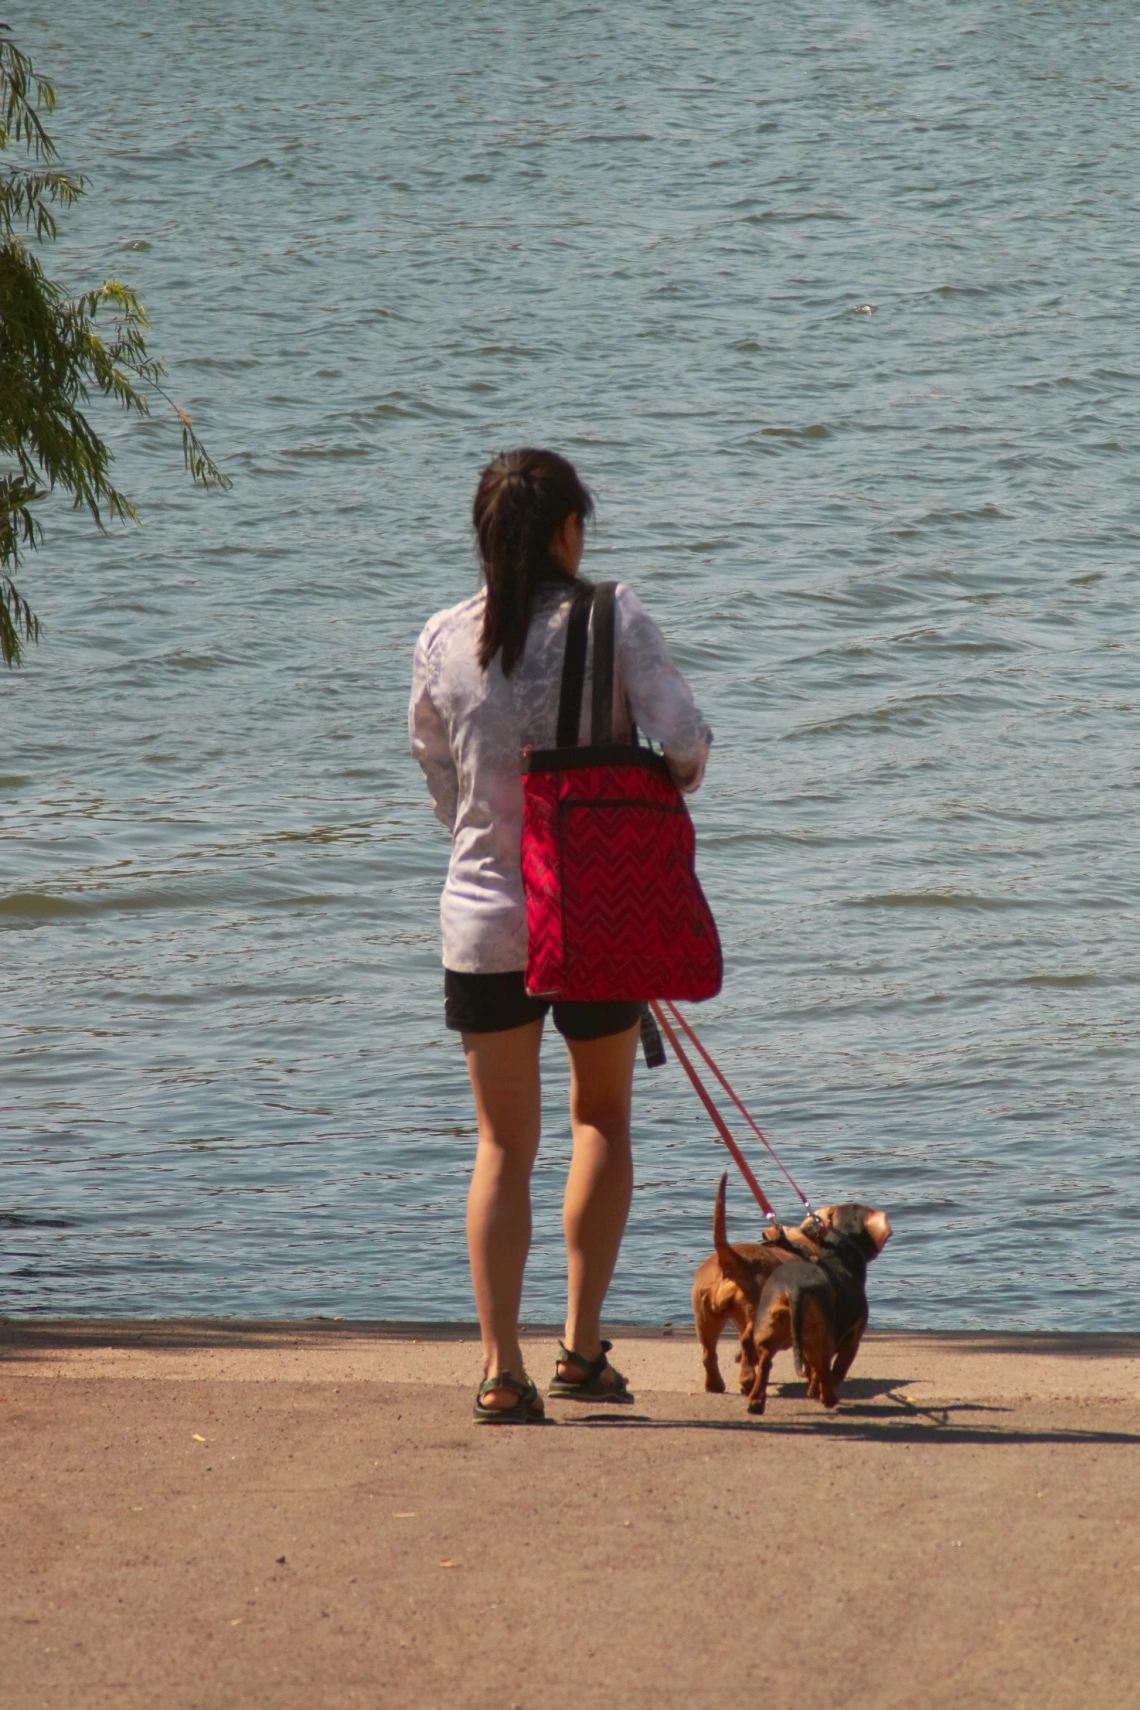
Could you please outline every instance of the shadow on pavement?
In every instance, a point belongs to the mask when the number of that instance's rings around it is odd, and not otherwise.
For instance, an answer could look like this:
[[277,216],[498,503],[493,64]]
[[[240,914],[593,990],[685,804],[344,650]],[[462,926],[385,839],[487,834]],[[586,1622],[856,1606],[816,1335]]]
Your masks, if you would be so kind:
[[944,1445],[1027,1444],[1140,1445],[1140,1433],[1059,1426],[1036,1429],[1010,1424],[959,1423],[955,1416],[965,1414],[1013,1414],[1013,1408],[964,1402],[923,1410],[902,1397],[892,1395],[893,1407],[874,1407],[842,1404],[839,1412],[807,1419],[778,1419],[770,1415],[721,1420],[672,1418],[656,1418],[646,1415],[586,1413],[558,1422],[575,1428],[720,1431],[881,1443],[909,1442]]

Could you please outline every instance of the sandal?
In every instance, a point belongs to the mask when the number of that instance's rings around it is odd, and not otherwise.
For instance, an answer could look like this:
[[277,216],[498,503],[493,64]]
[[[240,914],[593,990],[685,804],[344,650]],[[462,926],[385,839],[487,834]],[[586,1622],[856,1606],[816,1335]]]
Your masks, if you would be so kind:
[[[558,1361],[581,1369],[583,1376],[580,1381],[570,1381],[559,1377],[557,1370],[547,1392],[553,1397],[624,1404],[631,1404],[635,1400],[623,1375],[609,1364],[607,1355],[612,1346],[610,1341],[602,1341],[600,1355],[592,1361],[560,1344]],[[608,1371],[608,1381],[603,1375]]]
[[[525,1373],[522,1381],[505,1372],[487,1378],[481,1383],[473,1407],[473,1423],[478,1424],[524,1424],[544,1421],[544,1409],[535,1384]],[[513,1406],[496,1408],[485,1405],[483,1397],[487,1394],[504,1388],[518,1397]]]

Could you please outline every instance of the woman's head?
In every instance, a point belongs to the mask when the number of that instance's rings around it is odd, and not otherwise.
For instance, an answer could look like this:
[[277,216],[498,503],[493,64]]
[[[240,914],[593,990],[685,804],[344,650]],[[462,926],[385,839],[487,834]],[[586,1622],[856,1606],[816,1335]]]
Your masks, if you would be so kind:
[[525,448],[498,454],[484,470],[474,500],[473,519],[479,555],[487,586],[487,599],[479,651],[479,664],[485,669],[500,650],[503,674],[511,674],[525,645],[536,587],[542,580],[566,575],[566,519],[573,517],[581,524],[593,514],[593,500],[571,464],[557,453],[543,449]]

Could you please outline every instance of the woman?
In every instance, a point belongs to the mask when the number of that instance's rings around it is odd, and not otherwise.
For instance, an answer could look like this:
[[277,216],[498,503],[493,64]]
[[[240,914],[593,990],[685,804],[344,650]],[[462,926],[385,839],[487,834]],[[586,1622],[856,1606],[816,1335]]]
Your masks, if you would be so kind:
[[[416,647],[409,721],[412,753],[423,768],[436,814],[452,833],[452,854],[441,902],[446,1025],[461,1034],[477,1112],[478,1141],[466,1215],[473,1288],[482,1332],[484,1378],[473,1408],[477,1423],[523,1423],[543,1418],[543,1404],[523,1365],[518,1329],[523,1273],[531,1234],[530,1179],[540,1137],[539,1051],[544,1017],[551,1004],[526,994],[527,920],[520,861],[523,802],[520,757],[524,747],[553,747],[567,617],[594,502],[569,462],[549,450],[522,449],[497,456],[483,472],[472,511],[485,586],[480,594],[431,618]],[[641,1005],[637,1002],[555,1002],[553,1019],[570,1053],[573,1150],[562,1212],[568,1259],[568,1308],[551,1395],[625,1403],[634,1399],[601,1338],[601,1314],[632,1198],[630,1102]],[[670,662],[662,636],[631,590],[620,584],[616,597],[615,658],[624,703],[614,740],[628,739],[628,717],[661,745],[680,788],[693,791],[702,780],[711,736],[683,679]]]

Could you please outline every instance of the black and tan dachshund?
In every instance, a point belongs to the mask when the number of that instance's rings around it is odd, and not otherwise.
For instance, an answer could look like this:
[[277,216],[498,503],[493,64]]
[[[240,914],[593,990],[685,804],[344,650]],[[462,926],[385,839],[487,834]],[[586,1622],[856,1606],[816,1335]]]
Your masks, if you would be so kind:
[[747,1401],[750,1413],[763,1414],[773,1355],[781,1349],[792,1348],[797,1371],[808,1378],[808,1394],[830,1409],[838,1403],[837,1389],[855,1359],[868,1319],[865,1279],[868,1263],[878,1255],[892,1232],[886,1214],[863,1205],[847,1204],[828,1208],[820,1216],[817,1254],[813,1259],[790,1258],[776,1268],[764,1283],[749,1331],[742,1338],[742,1363],[756,1370]]

